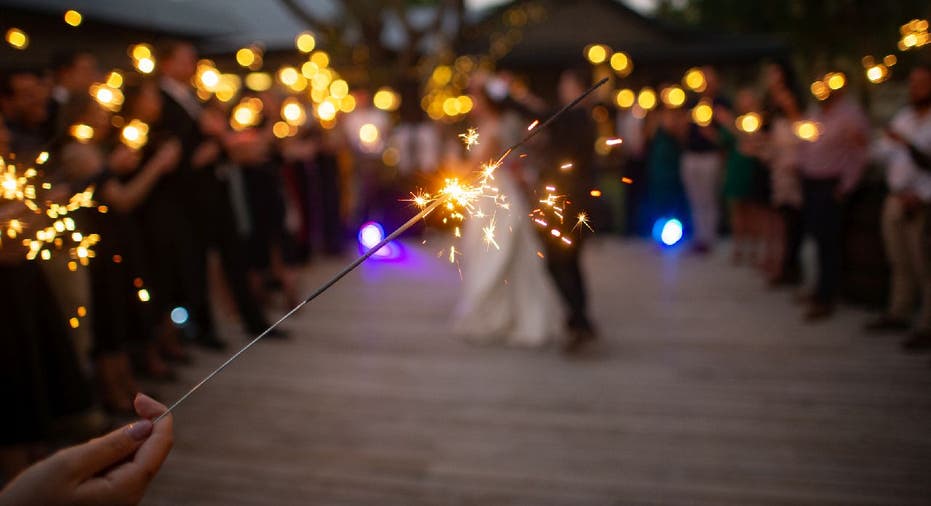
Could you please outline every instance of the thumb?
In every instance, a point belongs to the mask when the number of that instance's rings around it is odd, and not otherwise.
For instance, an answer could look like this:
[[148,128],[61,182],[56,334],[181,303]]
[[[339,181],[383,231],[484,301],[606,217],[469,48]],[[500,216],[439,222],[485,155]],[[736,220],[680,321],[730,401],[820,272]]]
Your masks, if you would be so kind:
[[140,420],[71,449],[73,459],[78,463],[79,474],[82,479],[91,477],[131,456],[141,445],[144,440],[152,433],[153,425],[150,420]]

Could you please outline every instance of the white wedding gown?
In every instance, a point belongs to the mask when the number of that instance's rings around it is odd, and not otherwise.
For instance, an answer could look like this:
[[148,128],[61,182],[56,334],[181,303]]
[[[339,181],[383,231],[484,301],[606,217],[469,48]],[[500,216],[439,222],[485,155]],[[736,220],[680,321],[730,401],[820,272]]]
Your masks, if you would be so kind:
[[[525,197],[507,166],[496,169],[494,182],[509,203],[508,210],[495,205],[491,199],[481,199],[478,205],[485,217],[467,219],[463,225],[461,243],[462,295],[455,312],[455,330],[472,342],[486,344],[498,343],[523,347],[537,347],[558,336],[563,326],[563,310],[543,259],[538,254],[543,248],[529,218],[529,209]],[[485,243],[483,227],[488,226],[493,216],[495,227],[495,239],[499,248]]]

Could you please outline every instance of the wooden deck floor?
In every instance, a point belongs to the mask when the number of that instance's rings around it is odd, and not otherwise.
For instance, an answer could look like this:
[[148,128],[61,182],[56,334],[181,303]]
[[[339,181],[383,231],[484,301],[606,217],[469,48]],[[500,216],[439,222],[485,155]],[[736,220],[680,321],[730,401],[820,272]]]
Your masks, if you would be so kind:
[[[177,446],[148,493],[145,505],[258,505],[556,505],[761,504],[906,505],[931,503],[931,369],[928,358],[900,355],[894,338],[865,337],[858,330],[867,313],[844,308],[834,320],[817,326],[802,326],[789,293],[765,291],[754,273],[728,266],[722,257],[706,260],[671,253],[659,254],[647,243],[599,240],[585,252],[595,314],[603,339],[588,357],[568,361],[553,350],[530,351],[470,346],[451,335],[447,323],[458,285],[457,271],[428,251],[409,248],[404,262],[367,264],[287,323],[292,340],[262,343],[189,400],[176,414]],[[203,353],[176,385],[158,387],[165,398],[173,399],[225,357]],[[309,268],[302,282],[309,290],[341,265],[328,261]],[[229,339],[240,345],[244,336],[229,331]]]

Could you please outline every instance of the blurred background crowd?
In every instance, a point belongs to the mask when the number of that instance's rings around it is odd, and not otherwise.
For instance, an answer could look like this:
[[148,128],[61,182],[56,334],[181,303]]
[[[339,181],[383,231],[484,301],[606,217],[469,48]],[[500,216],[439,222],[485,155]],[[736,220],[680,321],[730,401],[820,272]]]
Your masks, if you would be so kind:
[[[789,287],[807,322],[829,318],[843,299],[882,309],[876,321],[864,322],[868,332],[909,332],[902,345],[907,352],[931,349],[931,271],[926,220],[931,196],[931,68],[921,47],[928,42],[928,21],[906,17],[927,14],[903,4],[887,45],[899,48],[844,60],[789,52],[788,46],[757,38],[720,38],[683,51],[697,32],[662,32],[658,23],[614,2],[579,2],[574,7],[544,2],[516,2],[468,24],[463,2],[440,3],[437,26],[459,7],[458,34],[501,25],[505,29],[423,51],[416,43],[389,51],[376,44],[348,44],[332,56],[321,48],[340,34],[323,22],[291,39],[293,47],[276,52],[252,43],[224,51],[209,42],[172,33],[131,32],[107,20],[87,44],[41,44],[62,22],[47,12],[18,7],[1,21],[11,57],[0,73],[0,154],[3,158],[5,200],[0,202],[0,284],[2,398],[16,410],[0,422],[0,472],[9,478],[57,443],[103,431],[112,416],[130,415],[138,378],[169,382],[190,358],[190,345],[223,351],[232,340],[220,334],[215,314],[233,315],[247,337],[265,331],[272,316],[299,303],[297,272],[322,255],[340,256],[355,248],[357,233],[369,221],[391,230],[411,216],[411,193],[473,163],[457,136],[465,127],[490,124],[498,147],[511,145],[531,126],[605,76],[611,83],[581,104],[572,119],[531,144],[511,167],[531,203],[540,184],[556,180],[577,209],[586,210],[597,233],[654,238],[660,247],[685,248],[699,256],[724,248],[734,264],[753,267],[767,287]],[[567,323],[574,345],[593,338],[579,265],[580,240],[574,249],[554,248],[543,238],[549,271],[568,308]],[[93,203],[36,214],[23,200],[66,201],[92,187]],[[658,13],[678,22],[701,19],[703,2],[660,4]],[[602,24],[608,32],[642,30],[640,52],[597,38]],[[16,195],[18,178],[28,167],[42,174],[42,198]],[[593,23],[582,44],[567,40],[551,23],[577,28],[579,16]],[[313,13],[284,1],[292,16],[314,24]],[[424,23],[403,27],[409,39],[428,37]],[[400,71],[376,70],[371,61],[390,56]],[[83,23],[80,12],[69,10],[63,21],[75,29]],[[651,37],[674,39],[650,53]],[[361,32],[369,18],[349,10]],[[286,330],[274,330],[269,337],[287,338]],[[51,239],[34,235],[51,227]],[[892,92],[872,92],[882,82]]]

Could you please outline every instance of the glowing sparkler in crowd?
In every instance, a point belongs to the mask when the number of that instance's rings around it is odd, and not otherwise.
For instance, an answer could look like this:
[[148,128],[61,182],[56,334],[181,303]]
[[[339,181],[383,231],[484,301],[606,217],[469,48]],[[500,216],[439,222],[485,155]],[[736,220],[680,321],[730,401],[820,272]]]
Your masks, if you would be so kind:
[[120,137],[121,142],[132,149],[137,150],[145,146],[148,140],[148,134],[149,128],[147,124],[137,119],[133,119],[122,129]]
[[762,119],[759,113],[754,112],[750,112],[737,117],[735,121],[735,124],[738,130],[747,133],[754,133],[758,131],[762,125]]
[[467,150],[470,150],[473,146],[478,145],[479,134],[475,128],[469,128],[466,133],[459,134],[460,139],[462,139],[465,145]]
[[[3,200],[20,202],[32,213],[46,215],[49,219],[54,220],[51,224],[35,231],[32,237],[23,238],[22,244],[27,248],[26,259],[31,260],[38,258],[45,260],[51,259],[53,250],[67,250],[70,256],[85,265],[88,259],[94,256],[92,246],[98,242],[100,237],[95,234],[85,235],[79,231],[75,222],[69,213],[83,207],[90,207],[94,205],[92,188],[71,196],[66,204],[59,204],[54,202],[44,203],[39,200],[38,190],[51,190],[51,184],[38,182],[39,172],[33,167],[28,167],[20,172],[15,163],[8,163],[0,156],[0,196]],[[18,217],[8,221],[4,227],[4,235],[10,239],[16,239],[26,231],[23,223]],[[35,162],[40,165],[48,161],[48,152],[41,152]]]
[[[270,326],[235,353],[169,406],[167,410],[156,418],[152,423],[156,423],[170,413],[202,386],[218,374],[269,333],[311,301],[318,297],[372,256],[383,247],[395,239],[432,212],[452,199],[462,199],[471,194],[466,186],[459,184],[458,188],[462,191],[441,193],[443,197],[429,201],[430,197],[424,194],[414,196],[415,203],[422,204],[420,211],[377,244],[373,246],[331,278]],[[533,129],[520,141],[510,147],[491,165],[486,164],[486,168],[492,166],[497,167],[513,152],[522,146],[566,112],[608,81],[606,77],[595,84],[570,103],[566,105],[537,127]],[[479,180],[492,178],[493,169],[487,169],[480,172]],[[450,257],[454,262],[457,251],[454,246],[450,250]],[[447,182],[447,188],[452,188],[451,182]]]

